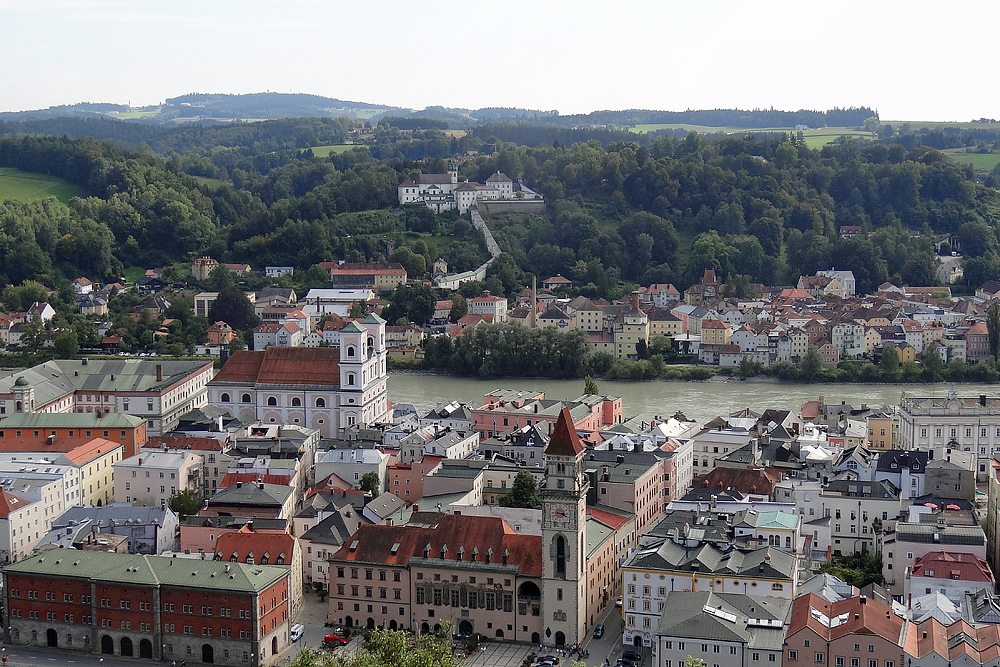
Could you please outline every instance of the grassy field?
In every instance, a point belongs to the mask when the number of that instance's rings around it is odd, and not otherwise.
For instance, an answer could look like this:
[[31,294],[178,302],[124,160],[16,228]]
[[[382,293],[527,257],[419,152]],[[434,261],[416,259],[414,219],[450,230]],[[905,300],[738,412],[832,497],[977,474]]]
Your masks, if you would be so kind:
[[129,266],[124,269],[124,276],[129,283],[132,284],[145,275],[146,268],[135,266]]
[[312,147],[313,154],[317,157],[328,157],[331,153],[340,154],[355,148],[365,148],[365,146],[357,144],[342,144],[340,145],[328,145]]
[[121,119],[137,119],[153,117],[160,115],[162,111],[161,106],[153,109],[145,109],[135,110],[115,115],[114,117]]
[[989,153],[985,154],[977,153],[966,153],[963,149],[943,150],[951,159],[960,164],[971,164],[974,169],[981,171],[992,171],[1000,162],[1000,153]]
[[[793,129],[788,127],[756,128],[720,127],[686,124],[640,124],[630,128],[633,132],[646,133],[664,129],[680,129],[690,131],[695,131],[701,134],[711,134],[723,132],[729,134],[776,133],[780,132],[795,133]],[[869,138],[870,134],[851,127],[830,127],[806,130],[803,133],[807,146],[818,149],[844,135]]]
[[67,203],[73,196],[86,197],[86,191],[57,177],[20,171],[12,168],[0,168],[0,201],[11,199],[22,201],[31,201],[55,196],[60,202]]
[[222,186],[226,184],[227,182],[223,180],[206,177],[196,176],[192,176],[198,183],[202,185],[206,185],[212,189],[217,189]]
[[995,130],[1000,129],[1000,125],[996,123],[964,122],[940,121],[897,120],[883,120],[879,120],[881,124],[890,124],[893,128],[897,128],[901,125],[908,124],[911,130],[915,130],[923,128],[932,129],[939,129],[947,127],[954,127],[964,129],[990,129]]

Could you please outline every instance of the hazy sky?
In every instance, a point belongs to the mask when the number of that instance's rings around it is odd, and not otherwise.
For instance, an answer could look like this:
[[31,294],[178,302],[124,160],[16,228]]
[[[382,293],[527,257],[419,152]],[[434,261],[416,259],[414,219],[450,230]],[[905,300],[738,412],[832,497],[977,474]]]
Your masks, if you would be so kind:
[[84,101],[149,105],[187,92],[305,92],[348,100],[421,108],[431,104],[456,107],[513,106],[573,113],[601,109],[808,108],[867,105],[877,108],[883,119],[962,120],[983,117],[1000,118],[1000,90],[995,86],[998,60],[994,34],[1000,20],[998,0],[954,0],[950,2],[827,1],[613,0],[466,0],[462,2],[435,0],[0,0],[0,110],[23,110]]

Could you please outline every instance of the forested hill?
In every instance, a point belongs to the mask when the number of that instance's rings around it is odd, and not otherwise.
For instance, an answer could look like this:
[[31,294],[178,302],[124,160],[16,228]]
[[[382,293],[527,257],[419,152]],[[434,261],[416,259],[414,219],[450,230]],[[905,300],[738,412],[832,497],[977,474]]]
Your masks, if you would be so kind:
[[[1000,274],[1000,208],[995,175],[982,179],[932,148],[892,143],[851,141],[814,150],[788,135],[660,138],[647,147],[629,139],[521,146],[491,137],[489,154],[475,153],[485,142],[474,134],[462,137],[435,129],[405,131],[381,126],[371,130],[370,144],[319,158],[297,146],[337,140],[348,128],[337,119],[298,119],[203,128],[177,128],[130,148],[89,138],[11,136],[0,139],[0,166],[59,176],[85,189],[89,196],[69,203],[0,204],[0,280],[13,283],[36,277],[49,284],[81,274],[97,279],[118,278],[123,266],[165,265],[208,253],[222,261],[307,267],[334,258],[381,261],[387,241],[426,261],[440,246],[453,267],[476,267],[481,252],[467,222],[452,214],[435,216],[422,206],[395,212],[397,183],[419,172],[441,173],[448,158],[461,158],[460,178],[481,182],[498,169],[546,195],[547,214],[500,217],[490,222],[504,253],[492,272],[490,289],[508,295],[529,281],[528,272],[543,278],[559,273],[571,277],[589,297],[615,297],[639,283],[672,282],[683,290],[708,266],[745,292],[751,283],[789,284],[801,274],[832,266],[854,270],[862,292],[889,278],[910,284],[934,284],[935,261],[929,240],[935,233],[956,233],[962,242],[967,280],[974,285]],[[839,226],[860,225],[862,236],[840,239]],[[417,276],[427,261],[411,262]]]
[[0,113],[0,121],[24,121],[71,117],[76,118],[115,117],[131,123],[158,124],[198,121],[203,122],[259,119],[304,118],[348,118],[376,123],[385,116],[400,118],[430,118],[446,121],[451,129],[469,128],[483,123],[513,122],[569,128],[596,125],[629,126],[639,124],[691,124],[718,127],[755,128],[793,127],[802,124],[815,128],[860,126],[866,119],[878,115],[876,110],[865,107],[790,111],[755,109],[751,110],[729,109],[675,111],[642,110],[596,111],[587,114],[561,115],[556,111],[493,107],[472,109],[431,106],[419,111],[378,103],[348,101],[315,95],[265,92],[238,95],[193,93],[166,99],[164,104],[137,112],[125,105],[82,103],[37,110]]

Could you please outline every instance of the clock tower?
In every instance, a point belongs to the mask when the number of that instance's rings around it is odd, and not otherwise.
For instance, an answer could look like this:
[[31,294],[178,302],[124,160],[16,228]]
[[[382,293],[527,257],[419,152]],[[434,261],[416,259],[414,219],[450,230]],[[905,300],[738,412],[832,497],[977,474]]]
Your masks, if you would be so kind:
[[583,457],[585,450],[576,431],[569,410],[563,407],[545,452],[546,476],[540,495],[542,500],[542,584],[543,643],[556,645],[582,642],[586,635],[586,499],[589,482],[583,473]]

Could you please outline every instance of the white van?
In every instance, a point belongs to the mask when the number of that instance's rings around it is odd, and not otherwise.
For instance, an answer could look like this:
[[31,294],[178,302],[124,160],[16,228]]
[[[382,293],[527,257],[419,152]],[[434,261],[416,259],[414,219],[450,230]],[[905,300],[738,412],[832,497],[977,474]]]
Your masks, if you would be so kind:
[[292,626],[290,636],[291,641],[294,642],[298,641],[304,633],[304,625],[300,624],[296,624]]

